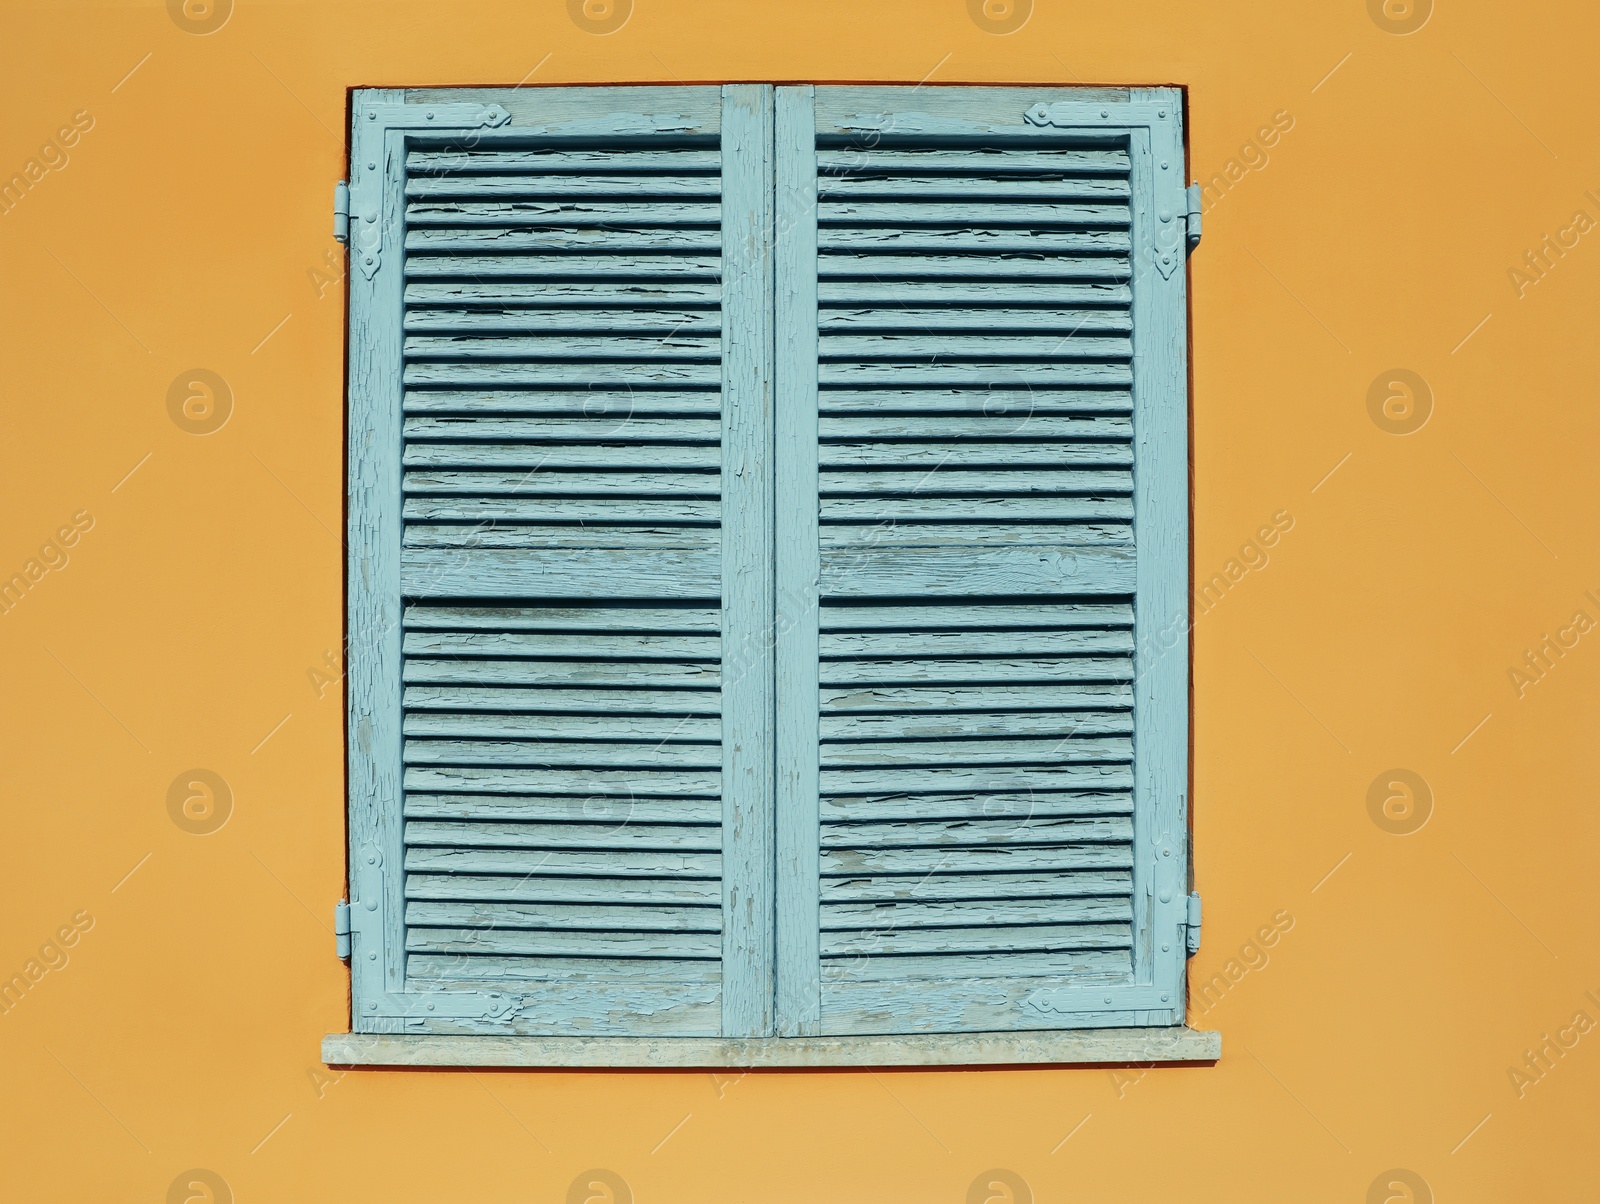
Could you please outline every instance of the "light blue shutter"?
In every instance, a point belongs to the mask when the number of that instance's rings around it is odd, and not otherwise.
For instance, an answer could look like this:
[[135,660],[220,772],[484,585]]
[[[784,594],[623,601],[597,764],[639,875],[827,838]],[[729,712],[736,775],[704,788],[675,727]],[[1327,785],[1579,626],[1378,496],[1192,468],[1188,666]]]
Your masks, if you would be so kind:
[[747,1036],[770,1026],[771,924],[758,899],[771,900],[770,459],[768,215],[771,89],[612,88],[360,93],[353,109],[349,545],[349,766],[355,1029],[370,1032]]
[[780,88],[778,103],[778,447],[779,997],[787,1035],[984,1031],[1182,1023],[1186,866],[1187,514],[1183,146],[1178,91],[927,88]]

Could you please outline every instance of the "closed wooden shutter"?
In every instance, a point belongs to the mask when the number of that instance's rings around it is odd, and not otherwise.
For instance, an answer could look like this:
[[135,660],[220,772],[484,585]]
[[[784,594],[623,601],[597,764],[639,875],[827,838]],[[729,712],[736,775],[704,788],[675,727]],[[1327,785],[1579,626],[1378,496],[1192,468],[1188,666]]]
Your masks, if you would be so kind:
[[779,767],[780,997],[789,1034],[945,1032],[1182,1022],[1187,667],[1183,197],[1179,95],[1169,90],[1067,97],[1028,89],[781,89],[778,103],[779,423],[779,738],[794,763]]
[[356,1027],[372,1031],[744,1036],[770,1025],[770,924],[746,897],[771,898],[770,652],[771,574],[767,357],[770,89],[602,89],[364,94],[353,115],[350,628],[352,874]]
[[[1182,1024],[1187,877],[1187,471],[1182,96],[1173,90],[730,87],[360,91],[352,111],[348,633],[350,856],[354,1027],[360,1032],[749,1040]],[[850,1060],[847,1043],[818,1048],[817,1058]]]

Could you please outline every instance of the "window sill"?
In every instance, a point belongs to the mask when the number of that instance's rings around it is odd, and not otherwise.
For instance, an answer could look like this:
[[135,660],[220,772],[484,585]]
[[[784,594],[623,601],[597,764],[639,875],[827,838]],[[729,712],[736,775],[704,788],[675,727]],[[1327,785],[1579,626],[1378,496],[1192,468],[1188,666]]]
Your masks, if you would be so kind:
[[479,1036],[337,1033],[323,1038],[322,1059],[329,1065],[370,1066],[488,1066],[542,1068],[760,1068],[1019,1065],[1030,1064],[1070,1065],[1216,1062],[1221,1053],[1221,1034],[1178,1027],[1035,1032],[755,1039]]

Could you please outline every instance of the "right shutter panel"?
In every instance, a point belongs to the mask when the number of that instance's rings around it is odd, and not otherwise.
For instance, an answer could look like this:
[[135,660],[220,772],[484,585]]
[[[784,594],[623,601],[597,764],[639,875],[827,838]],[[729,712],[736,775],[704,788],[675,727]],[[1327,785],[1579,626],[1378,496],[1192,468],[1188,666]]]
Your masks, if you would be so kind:
[[[1140,389],[1164,396],[1135,365],[1139,289],[1170,303],[1171,281],[1135,267],[1155,165],[1148,129],[1065,131],[1024,120],[1038,93],[931,87],[923,90],[816,89],[814,380],[779,385],[791,405],[810,389],[814,431],[779,425],[817,464],[815,627],[816,701],[816,922],[815,1031],[830,1033],[941,1032],[1178,1022],[1173,931],[1154,941],[1155,826],[1171,841],[1179,795],[1157,803],[1158,737],[1149,741],[1151,768],[1141,777],[1135,727],[1161,718],[1137,702],[1135,640],[1146,546],[1136,528]],[[799,724],[804,690],[782,691],[779,723]]]

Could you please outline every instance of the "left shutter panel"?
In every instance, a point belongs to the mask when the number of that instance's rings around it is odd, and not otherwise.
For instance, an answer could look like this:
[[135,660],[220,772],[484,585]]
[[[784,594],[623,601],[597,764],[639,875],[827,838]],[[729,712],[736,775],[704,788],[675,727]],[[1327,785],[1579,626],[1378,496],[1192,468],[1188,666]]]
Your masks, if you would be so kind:
[[[363,93],[354,111],[350,438],[350,769],[355,1025],[358,1030],[613,1035],[718,1035],[722,1009],[722,354],[720,101],[716,89],[564,89],[521,92]],[[510,119],[469,120],[487,105],[503,105]]]

